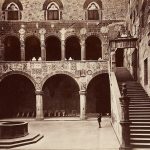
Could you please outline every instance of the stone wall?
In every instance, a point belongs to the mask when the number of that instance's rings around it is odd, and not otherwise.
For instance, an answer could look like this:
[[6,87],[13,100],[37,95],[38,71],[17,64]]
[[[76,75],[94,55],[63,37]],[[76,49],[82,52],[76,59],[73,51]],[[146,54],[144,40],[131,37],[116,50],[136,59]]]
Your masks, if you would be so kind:
[[[138,71],[138,80],[142,85],[150,96],[150,50],[149,52],[150,47],[149,43],[150,39],[150,27],[149,29],[150,22],[150,18],[149,11],[150,13],[148,1],[144,0],[142,1],[134,0],[136,1],[131,1],[131,4],[130,2],[127,18],[128,30],[130,30],[132,35],[133,36],[138,38],[138,42],[137,47],[139,55],[137,59],[138,59],[138,65],[137,63],[138,68],[137,73]],[[144,60],[147,59],[148,59],[148,83],[146,86],[144,83]],[[144,5],[147,1],[147,4],[145,5],[144,20],[144,27],[142,27],[142,17],[141,19],[142,13],[142,9]],[[132,62],[132,58],[131,56],[133,52],[132,50],[129,50],[127,56],[126,54],[126,59],[130,61],[129,62]],[[132,64],[130,63],[130,70],[132,74]],[[135,15],[134,17],[134,13],[135,11]]]
[[[128,0],[102,0],[102,7],[103,19],[106,20],[124,20],[126,16],[126,8],[127,4],[126,1]],[[20,0],[23,6],[22,16],[22,20],[25,21],[40,21],[44,20],[44,11],[42,10],[43,4],[46,1],[44,0]],[[63,21],[64,20],[85,20],[85,11],[83,7],[85,0],[62,0],[62,1],[64,8],[62,14]],[[1,0],[0,2],[0,6],[2,6],[4,0]]]

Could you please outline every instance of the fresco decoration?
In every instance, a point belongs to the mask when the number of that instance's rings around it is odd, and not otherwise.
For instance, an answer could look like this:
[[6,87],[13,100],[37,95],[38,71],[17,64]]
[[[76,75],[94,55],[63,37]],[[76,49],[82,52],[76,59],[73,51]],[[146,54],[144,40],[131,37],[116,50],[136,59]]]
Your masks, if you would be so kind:
[[44,78],[49,75],[62,74],[70,75],[81,84],[81,89],[86,90],[87,78],[89,82],[95,75],[100,73],[107,72],[108,68],[108,64],[107,61],[97,62],[86,62],[88,63],[82,62],[74,62],[70,61],[62,62],[39,62],[33,61],[35,62],[19,62],[13,63],[15,62],[1,63],[0,66],[0,76],[2,76],[7,73],[14,71],[14,72],[17,71],[28,74],[29,75],[35,80],[37,85],[36,86],[39,90],[41,87],[41,83],[42,83]]

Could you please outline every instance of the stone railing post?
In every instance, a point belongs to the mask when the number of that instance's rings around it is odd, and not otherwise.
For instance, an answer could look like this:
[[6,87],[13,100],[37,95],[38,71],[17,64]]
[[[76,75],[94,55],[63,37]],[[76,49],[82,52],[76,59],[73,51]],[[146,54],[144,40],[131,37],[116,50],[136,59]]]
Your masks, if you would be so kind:
[[122,128],[122,142],[120,147],[119,150],[129,150],[131,149],[130,144],[130,128],[129,113],[129,97],[127,95],[127,90],[126,85],[124,82],[122,85],[121,97],[120,100],[122,110],[121,111],[121,119],[120,123]]

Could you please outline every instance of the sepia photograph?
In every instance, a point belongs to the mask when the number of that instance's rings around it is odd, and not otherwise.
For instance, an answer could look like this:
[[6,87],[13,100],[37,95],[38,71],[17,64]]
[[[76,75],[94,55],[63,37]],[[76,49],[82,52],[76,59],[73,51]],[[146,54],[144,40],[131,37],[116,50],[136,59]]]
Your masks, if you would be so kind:
[[25,150],[150,150],[150,0],[0,0],[0,149]]

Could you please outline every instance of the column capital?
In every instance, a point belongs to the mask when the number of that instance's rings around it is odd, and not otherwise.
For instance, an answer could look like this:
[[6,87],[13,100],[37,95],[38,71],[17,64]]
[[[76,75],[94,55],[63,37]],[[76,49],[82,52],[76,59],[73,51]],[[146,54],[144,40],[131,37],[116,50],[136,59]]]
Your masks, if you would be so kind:
[[43,95],[45,93],[42,91],[35,91],[35,94],[38,95]]
[[86,95],[87,93],[87,91],[79,91],[79,94],[82,95]]

